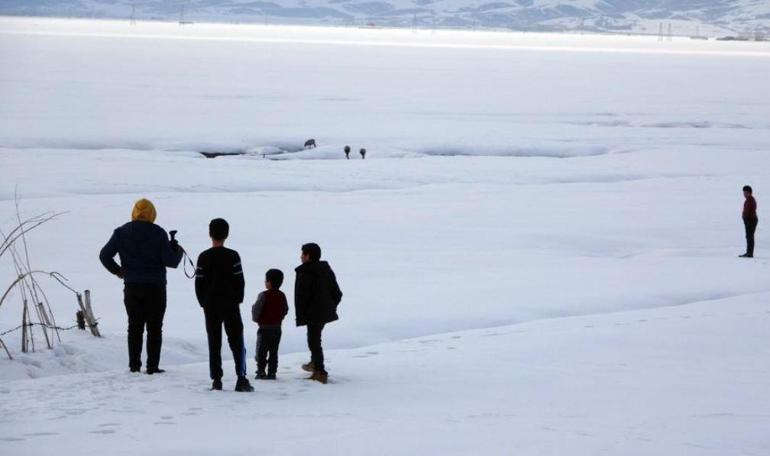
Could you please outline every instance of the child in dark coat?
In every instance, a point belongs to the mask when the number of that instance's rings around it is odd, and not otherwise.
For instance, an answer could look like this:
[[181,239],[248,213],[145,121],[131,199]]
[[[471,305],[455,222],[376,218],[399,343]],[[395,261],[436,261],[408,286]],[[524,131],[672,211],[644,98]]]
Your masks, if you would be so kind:
[[256,379],[276,380],[278,361],[278,350],[282,334],[281,323],[289,311],[286,297],[280,290],[284,277],[282,271],[275,269],[271,269],[266,272],[265,284],[266,291],[259,294],[256,302],[252,307],[252,319],[259,325],[256,349],[257,372]]
[[296,268],[295,295],[296,325],[307,327],[308,346],[311,352],[311,361],[301,367],[313,375],[308,379],[326,384],[328,380],[328,373],[325,368],[324,357],[322,346],[322,332],[326,324],[338,320],[337,308],[341,301],[343,295],[339,286],[334,272],[326,261],[321,261],[321,249],[316,243],[310,243],[302,246],[301,257],[302,264]]

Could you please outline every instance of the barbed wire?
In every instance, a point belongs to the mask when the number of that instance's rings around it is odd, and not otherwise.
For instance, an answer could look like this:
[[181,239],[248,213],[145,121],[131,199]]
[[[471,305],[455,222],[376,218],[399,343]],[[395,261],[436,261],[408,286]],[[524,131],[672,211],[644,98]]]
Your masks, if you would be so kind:
[[[30,322],[32,323],[23,324],[11,329],[5,331],[0,333],[0,337],[1,336],[17,331],[25,327],[42,326],[48,329],[55,329],[61,331],[66,331],[75,329],[80,327],[79,323],[69,327],[61,327],[38,322]],[[87,323],[84,325],[83,329],[87,328],[85,327],[92,328],[98,326],[98,318],[91,326]]]

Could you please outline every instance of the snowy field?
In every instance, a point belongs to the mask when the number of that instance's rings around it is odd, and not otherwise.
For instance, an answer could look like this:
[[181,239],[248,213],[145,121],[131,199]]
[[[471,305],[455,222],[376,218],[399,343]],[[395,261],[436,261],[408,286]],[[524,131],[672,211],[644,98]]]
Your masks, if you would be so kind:
[[[76,289],[91,289],[104,340],[69,331],[55,350],[21,354],[19,332],[3,336],[16,360],[0,359],[0,451],[3,455],[74,454],[252,454],[262,448],[276,454],[332,454],[721,455],[770,453],[768,379],[770,375],[770,237],[762,215],[770,194],[770,43],[733,43],[602,36],[193,25],[0,18],[0,228],[12,226],[14,189],[18,186],[24,213],[68,212],[29,237],[34,266],[64,273]],[[207,247],[208,220],[223,216],[232,223],[230,245],[242,254],[247,285],[243,316],[262,287],[263,271],[276,266],[288,274],[284,290],[291,301],[300,244],[316,240],[335,269],[344,293],[340,320],[325,332],[331,384],[307,384],[298,368],[307,358],[303,332],[285,321],[279,382],[256,382],[254,395],[208,392],[205,331],[191,282],[179,271],[170,271],[161,377],[128,375],[121,283],[102,269],[96,255],[115,227],[127,221],[134,200],[152,198],[166,230],[178,229],[181,243],[194,256]],[[744,247],[740,187],[753,184],[760,208],[756,259],[737,259]],[[71,325],[76,305],[72,294],[51,283],[47,289],[60,324]],[[16,294],[0,308],[0,332],[20,324],[21,301]],[[251,372],[256,328],[246,323]],[[12,282],[12,266],[4,257],[0,283]],[[199,152],[244,153],[207,160]],[[234,380],[227,360],[224,385],[231,391]],[[307,138],[316,138],[318,149],[300,151]],[[352,146],[354,159],[344,161],[345,144]],[[367,160],[357,159],[360,147],[368,148]]]

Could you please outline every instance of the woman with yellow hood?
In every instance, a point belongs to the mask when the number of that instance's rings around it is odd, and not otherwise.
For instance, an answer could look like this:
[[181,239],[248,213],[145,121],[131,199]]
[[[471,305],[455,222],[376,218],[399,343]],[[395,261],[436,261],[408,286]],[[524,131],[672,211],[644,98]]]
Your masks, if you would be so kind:
[[[106,269],[124,281],[124,302],[128,317],[128,337],[129,367],[131,372],[140,372],[142,364],[141,357],[145,326],[147,330],[147,352],[146,373],[150,375],[164,372],[159,366],[162,338],[162,328],[166,305],[166,268],[176,268],[182,259],[183,251],[176,241],[170,241],[166,231],[155,223],[157,212],[152,202],[146,199],[139,199],[132,208],[131,221],[113,231],[112,236],[100,252],[100,260]],[[113,259],[117,254],[120,259],[120,265]]]

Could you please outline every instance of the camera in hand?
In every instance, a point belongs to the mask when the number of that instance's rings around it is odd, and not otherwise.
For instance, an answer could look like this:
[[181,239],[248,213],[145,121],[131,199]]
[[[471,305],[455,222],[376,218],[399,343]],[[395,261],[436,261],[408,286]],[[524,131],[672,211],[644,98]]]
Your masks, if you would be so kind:
[[170,244],[172,248],[176,251],[180,249],[179,242],[175,239],[176,235],[178,232],[178,230],[172,230],[169,232],[170,238]]

